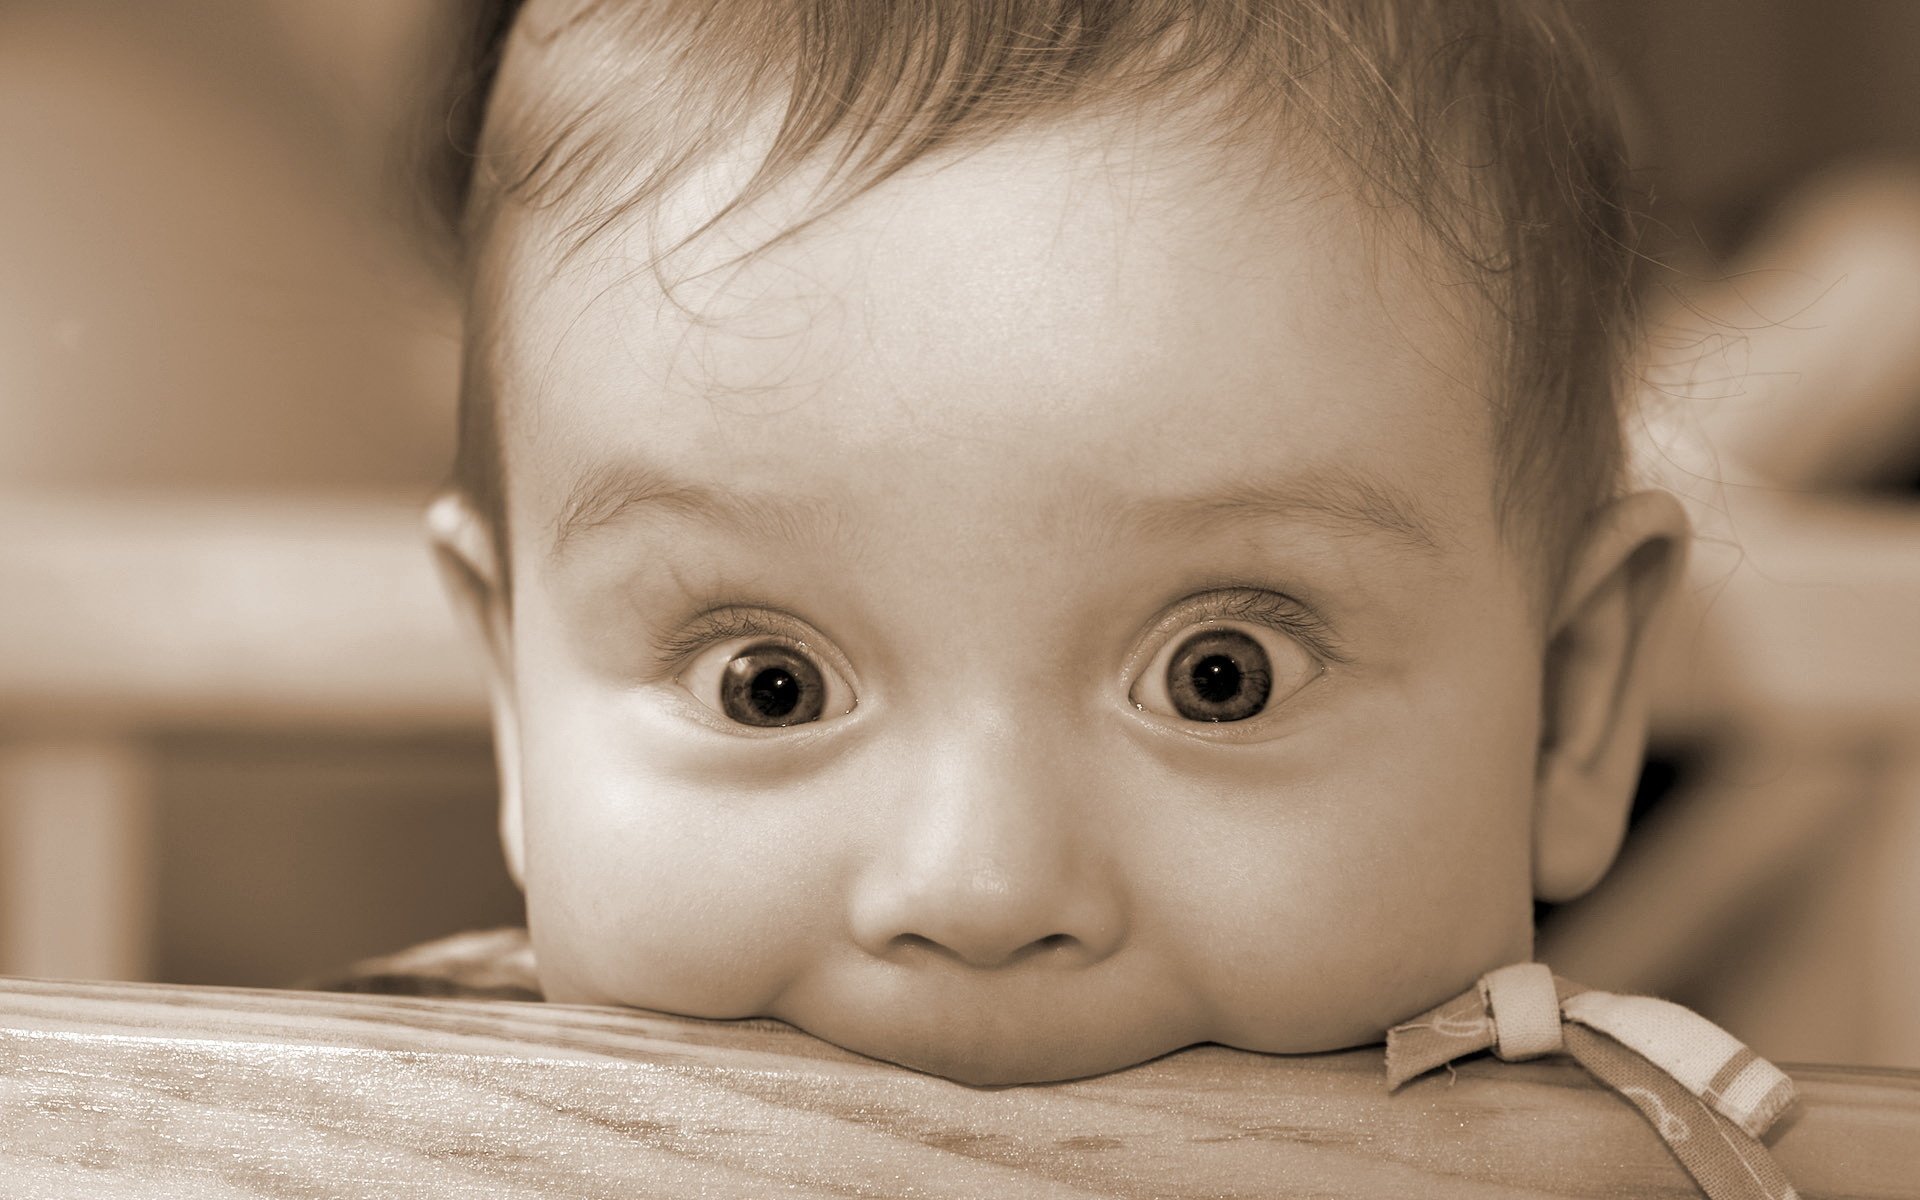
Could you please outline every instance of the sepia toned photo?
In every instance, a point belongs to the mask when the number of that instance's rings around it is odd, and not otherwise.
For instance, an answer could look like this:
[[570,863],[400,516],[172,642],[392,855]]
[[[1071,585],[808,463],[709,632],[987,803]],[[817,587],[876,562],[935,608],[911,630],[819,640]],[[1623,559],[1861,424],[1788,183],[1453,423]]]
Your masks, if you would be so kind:
[[0,0],[0,1197],[1920,1197],[1920,6],[1887,0]]

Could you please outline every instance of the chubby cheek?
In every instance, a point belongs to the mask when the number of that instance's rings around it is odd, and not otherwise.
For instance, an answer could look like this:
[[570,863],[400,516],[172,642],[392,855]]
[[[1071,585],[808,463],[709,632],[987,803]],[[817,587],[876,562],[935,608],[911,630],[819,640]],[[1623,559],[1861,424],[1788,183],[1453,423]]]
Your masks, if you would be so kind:
[[827,931],[816,927],[834,892],[832,856],[802,818],[804,806],[761,799],[750,806],[706,788],[650,773],[642,764],[607,752],[612,742],[554,735],[544,746],[523,747],[527,905],[544,990],[553,1001],[622,1004],[719,1019],[763,1013],[817,954]]
[[1183,921],[1199,934],[1181,940],[1199,951],[1184,966],[1211,997],[1216,1039],[1244,1048],[1280,1052],[1310,1051],[1377,1041],[1386,1027],[1459,992],[1488,969],[1527,958],[1531,950],[1530,818],[1532,801],[1532,722],[1406,732],[1389,747],[1358,749],[1311,785],[1271,797],[1265,820],[1194,833],[1192,871],[1226,884],[1185,909]]

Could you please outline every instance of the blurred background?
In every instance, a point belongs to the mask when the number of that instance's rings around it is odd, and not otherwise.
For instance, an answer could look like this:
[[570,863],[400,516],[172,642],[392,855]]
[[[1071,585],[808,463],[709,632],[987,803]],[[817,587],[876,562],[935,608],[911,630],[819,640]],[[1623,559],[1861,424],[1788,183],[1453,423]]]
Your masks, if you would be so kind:
[[[459,322],[422,227],[408,150],[443,99],[431,91],[462,9],[452,0],[0,0],[0,886],[0,973],[285,987],[438,934],[521,920],[494,838],[493,773],[477,670],[459,648],[419,533],[419,512],[450,466]],[[1542,956],[1594,986],[1658,992],[1696,1006],[1774,1058],[1920,1066],[1920,348],[1920,7],[1905,0],[1578,0],[1575,6],[1620,84],[1656,221],[1645,285],[1652,332],[1641,355],[1640,471],[1684,493],[1705,536],[1689,584],[1692,607],[1667,654],[1658,742],[1620,869],[1589,899],[1542,914]]]

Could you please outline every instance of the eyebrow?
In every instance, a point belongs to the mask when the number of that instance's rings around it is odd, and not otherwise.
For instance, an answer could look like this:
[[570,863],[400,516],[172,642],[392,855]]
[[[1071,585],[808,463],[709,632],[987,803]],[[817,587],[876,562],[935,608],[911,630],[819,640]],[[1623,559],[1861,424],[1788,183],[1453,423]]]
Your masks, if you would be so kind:
[[768,500],[674,479],[655,467],[616,462],[591,470],[573,485],[552,524],[550,555],[556,560],[585,535],[618,522],[637,510],[652,510],[777,541],[818,541],[822,530],[839,530],[838,510],[813,499],[799,497]]
[[1200,494],[1135,501],[1125,508],[1125,516],[1137,529],[1163,537],[1197,536],[1232,520],[1289,521],[1318,524],[1343,534],[1387,539],[1401,548],[1431,554],[1441,550],[1440,526],[1413,495],[1376,474],[1341,465],[1321,465],[1280,478],[1236,481]]
[[[1116,504],[1108,498],[1084,495],[1078,510],[1098,526],[1127,525],[1140,533],[1165,539],[1197,537],[1237,521],[1289,521],[1321,525],[1343,534],[1382,539],[1417,553],[1437,553],[1442,545],[1438,524],[1410,494],[1382,477],[1353,468],[1338,465],[1317,467],[1279,479],[1244,480],[1192,495],[1138,499]],[[840,509],[808,497],[766,499],[678,480],[651,466],[616,462],[588,472],[571,489],[552,525],[551,555],[558,560],[577,540],[641,510],[651,510],[776,541],[815,541],[841,531]]]

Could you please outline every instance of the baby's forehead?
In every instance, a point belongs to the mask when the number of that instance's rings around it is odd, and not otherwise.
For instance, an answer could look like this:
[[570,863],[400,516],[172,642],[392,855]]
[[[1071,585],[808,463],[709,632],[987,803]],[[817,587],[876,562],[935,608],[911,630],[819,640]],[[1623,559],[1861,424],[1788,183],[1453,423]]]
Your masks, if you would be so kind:
[[654,208],[623,214],[585,255],[569,255],[566,235],[578,216],[564,207],[503,214],[503,266],[488,290],[507,389],[523,395],[564,361],[618,366],[609,388],[657,391],[745,411],[881,388],[926,419],[930,402],[968,392],[1064,396],[1092,389],[1107,396],[1112,421],[1152,389],[1173,402],[1196,387],[1241,391],[1250,405],[1274,385],[1344,396],[1354,405],[1392,373],[1424,375],[1440,409],[1447,392],[1485,387],[1489,345],[1474,308],[1461,309],[1436,285],[1430,257],[1381,225],[1351,194],[1307,171],[1275,167],[1261,196],[1227,184],[1182,148],[1116,144],[1111,128],[1052,126],[1020,131],[968,152],[919,162],[784,240],[763,244],[807,215],[817,176],[803,172],[662,260],[659,252],[705,222],[752,168],[754,153],[715,157]]
[[[1481,486],[1429,468],[1482,468],[1487,433],[1476,331],[1442,307],[1409,254],[1397,253],[1348,195],[1300,178],[1287,201],[1253,204],[1174,154],[1121,156],[1078,131],[1051,129],[1003,139],[968,155],[917,165],[791,239],[735,264],[727,261],[792,215],[785,194],[746,212],[655,272],[641,267],[666,225],[699,219],[699,206],[634,217],[596,252],[554,269],[555,219],[522,213],[498,301],[502,396],[513,493],[548,531],[600,476],[639,466],[706,489],[791,493],[793,499],[934,497],[957,513],[971,503],[987,524],[1010,476],[1092,479],[1113,499],[1255,485],[1264,468],[1274,489],[1334,467],[1407,480],[1443,496]],[[722,163],[691,194],[723,195],[732,184]]]

